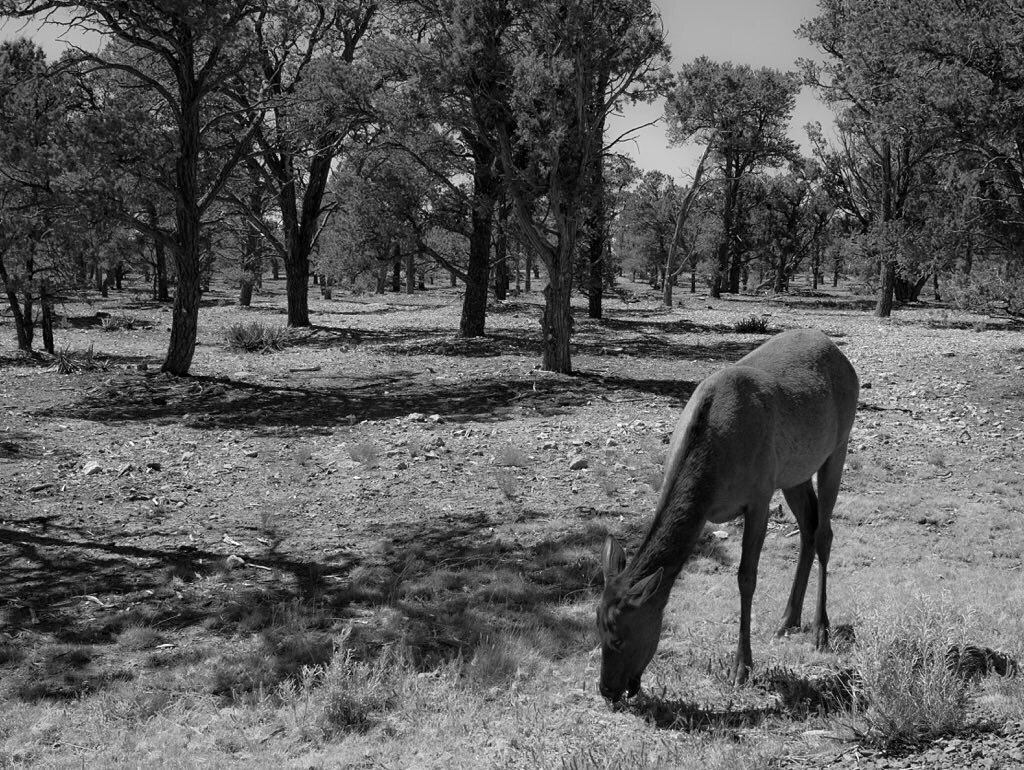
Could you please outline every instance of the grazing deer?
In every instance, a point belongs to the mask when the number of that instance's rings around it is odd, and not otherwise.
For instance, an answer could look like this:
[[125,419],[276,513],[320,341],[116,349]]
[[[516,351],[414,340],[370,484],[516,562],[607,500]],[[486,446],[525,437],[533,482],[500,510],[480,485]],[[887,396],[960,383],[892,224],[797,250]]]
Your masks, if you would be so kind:
[[[664,610],[672,587],[707,522],[722,523],[743,514],[742,553],[738,571],[740,599],[740,631],[732,678],[735,684],[745,683],[751,669],[750,616],[760,554],[767,529],[770,497],[781,488],[800,528],[800,550],[796,573],[779,634],[800,626],[803,600],[815,552],[821,565],[815,625],[817,649],[827,648],[829,623],[826,608],[826,576],[832,538],[830,518],[835,504],[859,394],[858,374],[843,353],[819,330],[794,330],[777,335],[735,363],[709,376],[697,387],[683,411],[672,437],[655,517],[640,548],[627,569],[625,552],[610,535],[603,546],[604,591],[596,615],[602,645],[601,694],[613,702],[639,691],[641,676],[658,646]],[[817,496],[810,480],[817,472]]]

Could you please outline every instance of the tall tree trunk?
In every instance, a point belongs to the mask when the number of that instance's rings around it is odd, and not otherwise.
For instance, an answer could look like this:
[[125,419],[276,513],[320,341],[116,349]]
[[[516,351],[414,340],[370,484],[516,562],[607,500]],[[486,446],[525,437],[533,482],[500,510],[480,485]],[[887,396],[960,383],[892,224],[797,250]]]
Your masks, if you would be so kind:
[[896,278],[896,259],[886,257],[882,261],[880,271],[881,282],[874,316],[882,318],[889,317],[892,311]]
[[24,315],[16,289],[7,272],[1,254],[0,256],[0,281],[3,285],[14,320],[18,349],[29,353],[32,349],[31,306],[29,303],[28,324]]
[[180,117],[181,146],[175,169],[177,242],[173,253],[177,275],[177,283],[173,306],[170,339],[162,371],[178,376],[188,376],[195,350],[201,289],[201,214],[199,206],[200,194],[198,179],[201,133],[199,94],[194,81],[180,83],[182,110]]
[[717,250],[717,258],[716,267],[711,289],[711,297],[718,299],[729,284],[731,268],[732,245],[736,199],[736,188],[739,180],[733,178],[735,173],[735,168],[733,158],[727,156],[724,172],[725,180],[725,188],[723,197],[722,218],[722,230]]
[[405,292],[410,295],[414,294],[416,289],[416,273],[415,269],[416,259],[416,252],[410,248],[405,260]]
[[466,286],[460,323],[460,336],[466,338],[481,336],[485,333],[486,309],[490,268],[491,243],[498,190],[500,180],[496,171],[496,155],[490,145],[470,137],[474,163],[474,181],[468,263],[466,271]]
[[49,282],[44,279],[41,285],[40,293],[41,315],[41,321],[44,349],[52,355],[55,354],[55,348],[53,330],[54,313],[53,312],[53,297]]
[[[502,195],[502,201],[498,204],[496,213],[497,219],[494,235],[494,262],[495,266],[494,279],[494,294],[496,299],[502,301],[507,299],[511,281],[509,261],[509,244],[508,223],[510,208],[506,199]],[[518,273],[517,275],[517,289],[518,287]]]
[[[895,257],[883,254],[880,267],[880,287],[874,315],[882,318],[889,317],[892,311],[896,281],[897,262]],[[882,173],[883,177],[881,206],[882,223],[885,227],[894,218],[893,199],[893,180],[891,154],[891,144],[888,138],[883,138],[881,147],[882,157]]]
[[494,295],[497,300],[502,301],[507,300],[510,284],[510,274],[508,260],[508,238],[504,228],[499,228],[495,241]]
[[[154,300],[161,302],[170,301],[167,271],[166,246],[160,237],[154,239]],[[155,231],[160,223],[155,207],[151,205],[149,209],[149,219],[150,225]]]
[[525,270],[524,289],[526,293],[531,293],[531,287],[533,268],[533,257],[528,248],[525,255]]
[[572,374],[570,339],[573,325],[571,310],[572,266],[573,252],[562,243],[556,254],[556,264],[548,266],[548,283],[544,290],[545,305],[543,310],[541,322],[542,332],[542,369],[565,374]]
[[773,291],[776,293],[781,293],[785,291],[787,287],[787,277],[786,273],[787,267],[785,255],[780,253],[776,262],[776,267],[773,285]]
[[[595,151],[589,183],[591,204],[588,212],[586,253],[588,272],[587,270],[588,318],[601,319],[603,314],[603,303],[605,256],[607,237],[607,210],[604,186],[604,161],[601,144],[603,139],[603,125],[602,130],[595,133],[597,145]],[[606,77],[600,88],[602,93],[606,82]]]

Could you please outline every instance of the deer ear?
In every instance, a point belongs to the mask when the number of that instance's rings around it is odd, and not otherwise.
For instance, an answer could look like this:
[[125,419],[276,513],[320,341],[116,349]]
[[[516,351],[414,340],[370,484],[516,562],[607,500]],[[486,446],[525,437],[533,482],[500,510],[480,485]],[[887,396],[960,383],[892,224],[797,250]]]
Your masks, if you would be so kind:
[[623,570],[626,559],[625,552],[612,536],[608,535],[605,541],[602,556],[602,567],[605,583],[607,583]]
[[663,575],[663,569],[659,568],[656,572],[632,586],[628,591],[626,595],[626,600],[629,605],[635,608],[645,604],[653,595],[660,585]]

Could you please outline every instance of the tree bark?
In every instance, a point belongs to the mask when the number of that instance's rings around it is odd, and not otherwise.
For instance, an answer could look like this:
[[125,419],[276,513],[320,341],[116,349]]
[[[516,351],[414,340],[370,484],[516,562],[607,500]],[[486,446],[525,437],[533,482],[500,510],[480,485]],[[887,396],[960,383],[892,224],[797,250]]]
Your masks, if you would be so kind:
[[[587,236],[586,250],[588,273],[587,291],[588,295],[588,317],[592,319],[601,319],[603,314],[603,301],[605,257],[607,229],[606,225],[607,213],[606,199],[604,187],[604,166],[600,143],[598,140],[592,167],[591,177],[589,182],[591,202],[586,230]],[[603,127],[596,135],[599,139],[603,138]],[[601,89],[603,93],[606,82],[602,82]]]
[[508,238],[504,228],[499,228],[495,241],[495,263],[494,294],[496,299],[500,301],[507,300],[510,283],[510,275],[507,250]]
[[53,296],[48,282],[45,279],[42,283],[40,291],[41,315],[41,321],[44,349],[52,355],[55,354],[55,347],[53,331],[53,323],[54,319],[53,306]]
[[28,323],[26,323],[26,316],[22,309],[14,283],[10,279],[3,261],[0,256],[0,280],[4,284],[4,288],[14,320],[17,341],[19,350],[31,353],[32,347],[31,304],[31,294],[26,299],[28,310]]
[[[495,266],[494,277],[494,295],[497,300],[502,301],[507,299],[511,281],[509,261],[509,246],[508,222],[510,208],[503,196],[502,202],[498,203],[496,212],[497,220],[494,233],[494,262]],[[517,275],[517,289],[518,287],[518,273]]]
[[500,180],[496,171],[496,155],[492,148],[483,142],[470,139],[474,163],[474,177],[468,262],[466,272],[466,286],[460,323],[460,336],[466,338],[482,336],[485,332],[486,313],[494,216]]
[[179,84],[181,94],[180,145],[175,171],[177,242],[173,253],[177,274],[177,283],[172,312],[171,334],[162,371],[178,376],[188,376],[195,349],[201,289],[201,212],[199,207],[200,195],[198,176],[201,137],[200,98],[195,77],[188,79],[183,78]]
[[416,289],[416,273],[415,269],[416,257],[416,252],[410,249],[405,260],[405,292],[410,295],[414,294]]
[[737,180],[733,178],[735,173],[733,158],[727,156],[724,172],[725,180],[725,188],[723,197],[722,220],[722,232],[717,251],[717,261],[715,273],[711,289],[711,297],[720,299],[722,291],[726,288],[730,276],[732,249],[731,243],[733,235]]
[[240,281],[239,296],[239,307],[250,307],[253,293],[253,282],[248,276],[243,275]]
[[559,253],[560,261],[568,262],[568,270],[563,264],[561,270],[549,270],[549,279],[544,291],[545,304],[541,318],[542,336],[542,366],[544,370],[566,374],[572,374],[570,339],[572,328],[571,299],[571,254]]
[[881,269],[881,284],[874,316],[882,318],[890,317],[892,311],[893,303],[896,274],[896,263],[894,259],[890,258],[886,258],[882,260]]

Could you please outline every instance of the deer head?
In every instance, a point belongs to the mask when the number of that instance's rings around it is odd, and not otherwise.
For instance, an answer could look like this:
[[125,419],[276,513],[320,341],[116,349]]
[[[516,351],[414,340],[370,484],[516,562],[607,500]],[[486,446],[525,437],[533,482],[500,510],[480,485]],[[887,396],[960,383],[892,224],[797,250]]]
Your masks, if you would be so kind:
[[655,653],[660,638],[663,606],[650,601],[660,585],[663,573],[661,569],[632,585],[623,571],[626,559],[624,551],[612,536],[608,536],[604,545],[602,563],[605,586],[597,612],[597,625],[602,647],[602,662],[600,680],[600,693],[614,703],[625,693],[631,697],[639,691],[641,676]]

